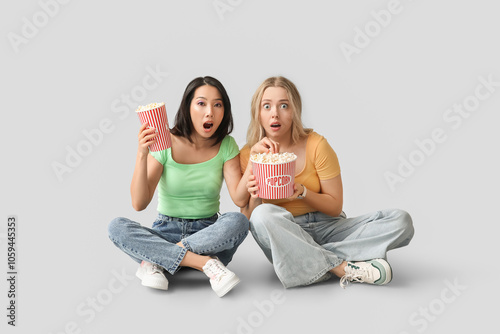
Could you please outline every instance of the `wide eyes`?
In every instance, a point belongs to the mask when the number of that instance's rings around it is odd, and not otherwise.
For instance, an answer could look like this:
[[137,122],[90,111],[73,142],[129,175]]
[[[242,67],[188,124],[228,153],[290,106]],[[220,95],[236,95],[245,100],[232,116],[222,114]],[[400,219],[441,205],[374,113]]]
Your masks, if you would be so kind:
[[[266,110],[270,110],[271,109],[271,105],[268,103],[264,103],[262,107]],[[280,109],[286,109],[288,108],[288,104],[286,103],[281,103],[279,106]]]

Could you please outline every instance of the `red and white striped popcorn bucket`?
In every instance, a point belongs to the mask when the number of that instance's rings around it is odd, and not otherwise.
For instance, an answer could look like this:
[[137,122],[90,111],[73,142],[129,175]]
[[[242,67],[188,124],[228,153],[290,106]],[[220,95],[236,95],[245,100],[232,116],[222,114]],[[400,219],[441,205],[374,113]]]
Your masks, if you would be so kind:
[[148,123],[149,127],[154,127],[157,131],[156,143],[149,146],[150,151],[154,152],[159,151],[165,150],[171,147],[171,140],[168,122],[165,105],[164,103],[153,103],[146,106],[140,106],[136,111],[139,118],[141,124]]
[[258,190],[258,197],[265,199],[281,199],[290,197],[294,192],[295,160],[281,163],[264,163],[252,161],[253,167],[253,174],[255,175],[259,189]]

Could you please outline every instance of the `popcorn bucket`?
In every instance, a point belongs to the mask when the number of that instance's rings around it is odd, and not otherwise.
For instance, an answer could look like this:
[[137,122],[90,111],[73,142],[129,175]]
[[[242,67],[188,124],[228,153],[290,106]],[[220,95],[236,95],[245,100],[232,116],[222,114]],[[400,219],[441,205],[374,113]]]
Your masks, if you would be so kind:
[[265,199],[281,199],[290,197],[294,192],[295,162],[296,158],[291,161],[279,163],[267,163],[257,162],[252,160],[253,168],[253,173],[255,176],[259,187],[258,194],[259,197]]
[[156,139],[156,143],[149,146],[150,151],[154,152],[158,151],[165,150],[171,147],[171,141],[169,128],[165,105],[164,103],[154,103],[144,106],[139,106],[136,112],[140,120],[141,124],[148,123],[150,127],[156,128],[158,135]]

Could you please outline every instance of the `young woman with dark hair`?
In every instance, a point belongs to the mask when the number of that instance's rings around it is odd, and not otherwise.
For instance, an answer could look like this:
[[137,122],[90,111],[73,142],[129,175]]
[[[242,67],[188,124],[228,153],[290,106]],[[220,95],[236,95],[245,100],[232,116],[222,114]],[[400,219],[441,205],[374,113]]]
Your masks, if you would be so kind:
[[198,77],[188,84],[175,119],[175,125],[171,131],[172,147],[166,150],[150,153],[148,147],[156,141],[155,129],[142,125],[138,137],[139,142],[136,163],[131,184],[132,206],[139,211],[145,209],[151,201],[158,184],[158,216],[152,227],[148,228],[126,218],[116,218],[109,224],[109,236],[114,244],[140,264],[136,274],[147,287],[168,290],[168,283],[164,271],[174,274],[182,267],[190,267],[204,272],[209,278],[213,289],[220,298],[229,291],[239,282],[239,278],[226,267],[238,247],[248,234],[249,220],[239,212],[218,213],[221,186],[224,179],[232,199],[237,206],[242,207],[248,203],[249,194],[240,174],[239,149],[234,139],[229,135],[233,126],[230,100],[222,84],[213,77]]
[[217,88],[220,93],[222,101],[221,101],[225,111],[220,125],[215,131],[212,136],[214,140],[213,145],[219,144],[226,136],[232,132],[233,126],[233,122],[230,99],[224,87],[217,79],[207,76],[205,77],[200,77],[193,80],[189,83],[185,91],[178,111],[175,118],[175,126],[171,129],[171,133],[185,138],[192,142],[191,134],[193,130],[190,108],[190,104],[196,89],[201,86],[208,85]]

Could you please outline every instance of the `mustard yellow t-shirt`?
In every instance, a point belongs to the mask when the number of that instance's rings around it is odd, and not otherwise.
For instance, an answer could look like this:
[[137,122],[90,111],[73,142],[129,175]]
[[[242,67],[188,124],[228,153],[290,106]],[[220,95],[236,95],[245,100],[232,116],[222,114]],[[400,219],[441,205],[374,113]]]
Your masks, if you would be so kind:
[[[324,137],[312,131],[308,136],[306,146],[306,150],[305,165],[303,170],[296,173],[295,178],[295,183],[304,185],[309,190],[315,192],[320,192],[321,188],[320,181],[332,179],[340,174],[340,167],[337,156],[335,152]],[[307,213],[316,211],[302,200],[298,199],[291,201],[286,199],[274,200],[263,199],[263,203],[269,203],[281,206],[285,208],[295,216],[302,215]],[[240,164],[243,173],[246,169],[249,159],[250,148],[245,145],[240,152]]]

